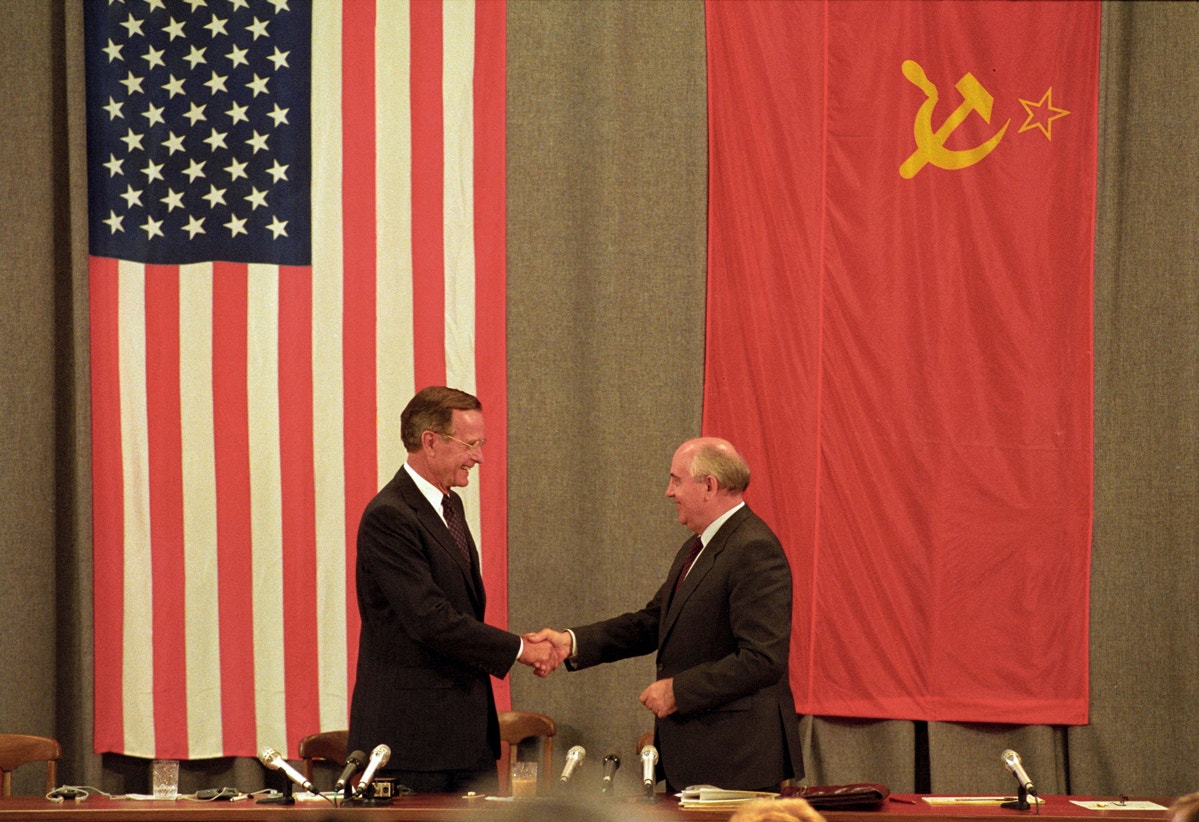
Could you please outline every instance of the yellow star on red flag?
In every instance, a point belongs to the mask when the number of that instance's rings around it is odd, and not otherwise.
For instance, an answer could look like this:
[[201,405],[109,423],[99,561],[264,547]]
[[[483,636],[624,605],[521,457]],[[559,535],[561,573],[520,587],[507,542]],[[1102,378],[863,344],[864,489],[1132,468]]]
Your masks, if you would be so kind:
[[1020,128],[1018,134],[1034,128],[1039,128],[1049,140],[1052,140],[1051,128],[1054,120],[1071,113],[1067,110],[1056,107],[1052,104],[1052,87],[1049,87],[1039,102],[1035,103],[1021,98],[1019,101],[1028,114],[1028,118]]

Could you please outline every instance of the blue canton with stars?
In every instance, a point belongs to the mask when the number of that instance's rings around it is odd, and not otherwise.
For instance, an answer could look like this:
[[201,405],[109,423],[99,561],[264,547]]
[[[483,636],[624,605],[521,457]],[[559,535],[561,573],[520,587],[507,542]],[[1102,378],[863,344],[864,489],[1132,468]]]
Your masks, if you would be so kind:
[[159,265],[210,261],[302,265],[311,263],[310,38],[311,13],[309,0],[87,0],[85,15],[90,254]]

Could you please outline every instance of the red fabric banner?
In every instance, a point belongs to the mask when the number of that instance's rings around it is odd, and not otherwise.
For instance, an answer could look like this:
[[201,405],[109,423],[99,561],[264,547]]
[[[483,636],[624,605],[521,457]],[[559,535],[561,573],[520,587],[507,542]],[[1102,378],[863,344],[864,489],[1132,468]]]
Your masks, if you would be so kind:
[[704,432],[729,438],[744,451],[755,473],[748,500],[777,530],[792,559],[796,593],[791,673],[798,709],[805,714],[1024,724],[1081,724],[1088,718],[1088,614],[1092,479],[1092,303],[1100,6],[1091,2],[711,2],[707,4],[710,125],[709,293]]

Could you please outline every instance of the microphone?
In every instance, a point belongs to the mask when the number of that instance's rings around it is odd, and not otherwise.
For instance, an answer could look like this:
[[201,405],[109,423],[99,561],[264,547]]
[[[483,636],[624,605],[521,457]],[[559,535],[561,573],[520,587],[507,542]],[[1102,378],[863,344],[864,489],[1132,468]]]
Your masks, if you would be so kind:
[[643,785],[646,790],[647,794],[652,794],[656,781],[654,771],[654,767],[658,761],[658,753],[656,749],[653,745],[646,745],[641,751],[640,756],[642,764],[642,775]]
[[291,781],[312,793],[316,793],[313,784],[291,766],[277,751],[270,747],[264,747],[259,754],[259,760],[270,770],[282,770]]
[[347,757],[343,771],[335,783],[334,790],[335,793],[340,793],[354,773],[356,773],[364,764],[366,760],[366,754],[360,750],[356,750]]
[[385,744],[379,744],[372,750],[369,761],[361,779],[357,785],[356,794],[363,795],[372,783],[378,769],[386,765],[390,757],[390,748]]
[[1021,787],[1030,795],[1036,796],[1036,790],[1031,780],[1028,776],[1023,767],[1020,755],[1013,750],[1009,749],[1003,752],[1002,757],[1002,761],[1007,768],[1016,778]]
[[601,792],[606,793],[610,790],[615,773],[620,767],[621,761],[618,755],[614,753],[610,753],[603,758],[603,775]]
[[581,746],[575,745],[568,751],[564,768],[560,778],[561,783],[567,783],[570,779],[574,770],[582,764],[585,758],[585,749]]

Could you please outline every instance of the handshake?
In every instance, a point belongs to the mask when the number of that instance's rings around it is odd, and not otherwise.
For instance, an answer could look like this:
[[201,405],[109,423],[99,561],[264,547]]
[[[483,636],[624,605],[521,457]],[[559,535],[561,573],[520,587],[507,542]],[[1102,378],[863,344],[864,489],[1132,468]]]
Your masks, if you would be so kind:
[[[547,677],[564,661],[575,653],[573,634],[565,631],[556,631],[547,628],[537,632],[522,634],[523,648],[518,661],[533,668],[538,677]],[[673,689],[673,676],[653,682],[644,690],[639,699],[643,706],[661,719],[679,710]]]
[[517,661],[533,668],[538,677],[547,677],[565,660],[573,654],[573,641],[570,633],[546,628],[534,633],[532,632],[522,635],[523,649]]

